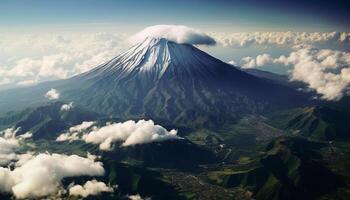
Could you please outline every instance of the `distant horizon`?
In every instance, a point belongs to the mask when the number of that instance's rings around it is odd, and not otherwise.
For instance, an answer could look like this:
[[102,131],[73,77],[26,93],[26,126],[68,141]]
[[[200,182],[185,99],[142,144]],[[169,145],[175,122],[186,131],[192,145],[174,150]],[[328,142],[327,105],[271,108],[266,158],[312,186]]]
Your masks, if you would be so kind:
[[[332,74],[342,81],[341,85],[348,84],[346,78],[338,73],[343,69],[347,69],[347,57],[350,51],[350,26],[348,9],[349,5],[344,0],[330,1],[305,1],[282,2],[271,0],[262,2],[254,0],[240,2],[235,0],[205,1],[192,0],[188,1],[167,2],[158,0],[137,2],[129,1],[97,1],[93,0],[83,1],[53,1],[31,0],[25,2],[4,0],[0,4],[0,42],[0,89],[4,88],[35,84],[49,80],[65,79],[93,68],[127,50],[132,45],[127,41],[130,36],[138,33],[144,29],[158,25],[185,26],[208,35],[216,41],[216,45],[201,45],[196,47],[223,61],[244,68],[253,68],[279,74],[285,75],[304,82],[314,89],[321,87],[306,77],[298,77],[295,73],[299,63],[293,59],[294,54],[302,57],[305,53],[322,68],[322,74],[328,73],[327,68],[338,68]],[[331,57],[319,61],[316,57],[328,51]],[[308,56],[298,59],[308,62]],[[329,78],[329,84],[333,84],[334,78]],[[309,73],[320,73],[315,70]],[[324,64],[330,65],[323,68]],[[338,55],[344,55],[341,59]]]
[[69,0],[56,1],[30,0],[25,2],[14,0],[3,0],[0,5],[0,21],[1,29],[6,29],[10,27],[21,27],[51,25],[104,24],[115,24],[119,26],[128,27],[137,29],[156,24],[180,24],[205,29],[205,27],[219,31],[231,31],[235,30],[241,32],[247,27],[253,31],[265,31],[269,29],[284,31],[290,30],[293,31],[299,30],[308,31],[350,31],[350,23],[348,20],[350,15],[347,11],[350,7],[348,3],[343,0],[329,1],[319,1],[313,0],[305,2],[301,0],[293,1],[284,1],[270,0],[262,2],[255,0],[251,0],[242,2],[237,0],[202,1],[196,0],[187,1],[183,0],[173,2],[157,0],[149,0],[138,2],[122,0],[118,1],[108,0],[103,1],[87,0],[67,1]]

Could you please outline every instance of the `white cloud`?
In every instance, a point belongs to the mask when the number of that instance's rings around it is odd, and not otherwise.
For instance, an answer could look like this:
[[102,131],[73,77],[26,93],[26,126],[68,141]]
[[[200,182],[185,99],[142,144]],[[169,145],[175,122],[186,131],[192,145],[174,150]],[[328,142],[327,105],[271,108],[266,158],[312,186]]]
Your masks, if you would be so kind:
[[103,182],[99,182],[95,180],[91,180],[93,181],[88,181],[83,185],[73,185],[73,186],[69,188],[69,195],[74,196],[80,196],[85,198],[89,196],[94,196],[99,194],[103,192],[112,192],[114,191],[113,187],[108,186]]
[[63,133],[59,135],[56,139],[56,141],[63,142],[63,141],[67,141],[71,142],[73,141],[80,140],[79,133],[80,132],[69,132],[67,133]]
[[138,194],[134,195],[128,195],[127,198],[131,200],[150,200],[152,199],[148,197],[144,198],[143,198]]
[[60,154],[47,154],[49,153],[35,155],[35,152],[29,152],[22,154],[17,154],[17,151],[25,141],[27,138],[31,137],[31,133],[26,133],[17,137],[16,134],[21,128],[9,128],[0,132],[0,166],[5,166],[0,168],[0,192],[13,194],[17,199],[25,199],[32,198],[36,199],[40,197],[55,195],[62,190],[61,182],[63,178],[79,176],[100,176],[104,174],[104,170],[101,162],[97,162],[94,160],[98,157],[88,153],[87,158],[74,155],[69,156]]
[[227,63],[233,65],[235,65],[233,66],[237,65],[236,61],[235,60],[231,60]]
[[68,111],[72,109],[73,107],[73,102],[68,103],[70,104],[63,104],[60,109],[62,111]]
[[60,95],[60,93],[55,89],[50,89],[45,95],[45,97],[49,99],[50,100],[55,100],[59,99]]
[[247,57],[242,58],[241,62],[243,63],[242,65],[242,69],[243,68],[247,69],[254,68],[256,67],[256,60],[252,57],[249,56]]
[[285,64],[290,64],[294,66],[291,72],[291,79],[293,80],[302,81],[308,84],[310,88],[314,89],[318,93],[322,95],[322,98],[329,100],[338,100],[344,96],[349,90],[350,82],[350,53],[331,50],[325,49],[321,49],[308,48],[304,49],[301,49],[291,53],[288,57],[283,57],[278,60]]
[[71,127],[67,133],[60,134],[56,139],[56,141],[71,141],[80,140],[79,134],[81,134],[81,132],[89,128],[95,124],[97,122],[87,122],[85,121],[80,124],[72,127]]
[[323,99],[330,100],[338,100],[348,93],[350,84],[350,53],[327,49],[320,49],[309,46],[301,46],[301,48],[292,52],[287,56],[282,55],[281,57],[273,58],[267,54],[260,55],[255,58],[249,57],[244,58],[241,63],[243,68],[251,68],[260,67],[269,64],[281,64],[287,66],[292,66],[292,70],[290,72],[290,80],[301,81],[305,83],[319,94],[321,94]]
[[62,134],[55,140],[60,141],[71,141],[80,139],[88,143],[99,144],[99,149],[108,151],[112,149],[112,144],[117,141],[123,141],[122,146],[127,146],[166,140],[171,139],[181,139],[177,135],[177,131],[175,130],[168,131],[160,125],[155,125],[152,120],[147,121],[143,120],[140,120],[137,122],[131,120],[121,123],[108,123],[104,126],[100,127],[93,127],[91,131],[87,133],[82,133],[78,131],[69,131],[69,133]]
[[12,193],[17,199],[34,198],[43,197],[57,194],[61,187],[61,180],[68,177],[83,176],[100,176],[104,174],[102,163],[86,158],[75,155],[70,156],[59,154],[39,154],[29,158],[19,166],[12,170],[8,168],[0,167],[0,192]]
[[15,152],[16,148],[20,147],[19,146],[19,142],[15,135],[18,130],[15,130],[14,128],[10,128],[1,132],[1,135],[4,137],[0,137],[0,166],[3,166],[14,160],[18,159],[17,155]]
[[26,133],[17,137],[16,138],[16,133],[21,129],[19,128],[15,129],[14,127],[10,128],[0,131],[0,166],[4,166],[9,164],[9,163],[23,159],[24,154],[17,154],[16,151],[19,147],[22,140],[29,138],[32,134],[29,132]]
[[85,121],[81,123],[81,124],[74,126],[69,129],[70,132],[80,132],[89,128],[95,124],[97,122],[91,121]]
[[256,65],[260,67],[266,65],[266,64],[271,62],[273,60],[271,56],[268,54],[261,54],[263,55],[258,55],[256,58]]
[[14,35],[6,34],[0,34],[0,86],[4,87],[17,86],[26,86],[36,84],[43,81],[59,79],[65,79],[93,68],[101,64],[118,55],[127,45],[124,41],[125,36],[119,34],[105,33],[68,33],[60,35],[54,34],[31,34],[33,35],[19,34]]
[[261,54],[263,55],[259,55],[255,58],[248,56],[250,57],[245,57],[241,59],[240,64],[242,67],[243,68],[247,69],[259,67],[265,66],[274,62],[274,60],[271,55],[267,54]]
[[214,39],[206,34],[206,33],[200,31],[189,27],[180,25],[154,25],[156,26],[151,26],[144,29],[138,33],[134,35],[129,38],[129,41],[134,44],[137,43],[144,41],[147,37],[156,38],[164,38],[171,41],[178,43],[184,43],[196,45],[213,45],[216,43]]
[[311,33],[303,32],[245,32],[241,33],[211,33],[210,35],[216,39],[219,43],[226,47],[231,47],[235,48],[251,46],[273,46],[271,45],[284,46],[288,45],[291,46],[303,44],[313,44],[346,43],[350,43],[350,33],[346,32],[338,33],[340,32],[315,32]]
[[23,134],[18,136],[18,137],[23,139],[27,139],[32,137],[32,133],[31,132],[27,132]]
[[166,140],[171,139],[180,139],[176,135],[178,131],[174,130],[174,129],[168,132],[166,129],[158,125],[155,125],[152,120],[147,121],[143,120],[140,120],[137,122],[130,120],[123,123],[115,123],[104,126],[96,129],[83,136],[84,142],[98,144],[101,150],[111,150],[113,141],[123,141],[122,146],[127,146]]

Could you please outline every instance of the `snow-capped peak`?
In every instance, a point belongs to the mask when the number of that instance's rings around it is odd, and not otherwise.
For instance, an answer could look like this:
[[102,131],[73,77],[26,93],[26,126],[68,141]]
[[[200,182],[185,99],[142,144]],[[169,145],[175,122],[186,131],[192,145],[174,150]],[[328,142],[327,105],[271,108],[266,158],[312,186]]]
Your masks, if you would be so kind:
[[152,81],[158,80],[166,74],[175,75],[210,75],[211,73],[217,65],[222,63],[218,63],[218,60],[205,53],[189,44],[180,44],[161,38],[147,37],[144,41],[133,46],[129,50],[113,59],[105,64],[87,73],[91,76],[112,76],[116,79],[121,79],[132,76],[141,76],[143,80],[144,78]]

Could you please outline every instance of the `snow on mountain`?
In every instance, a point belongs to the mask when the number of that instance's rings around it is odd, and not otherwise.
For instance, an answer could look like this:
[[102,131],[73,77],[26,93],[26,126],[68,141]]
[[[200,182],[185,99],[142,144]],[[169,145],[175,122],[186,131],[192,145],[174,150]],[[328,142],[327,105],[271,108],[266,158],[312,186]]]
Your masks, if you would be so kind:
[[[87,72],[66,80],[49,83],[44,83],[32,88],[7,92],[5,102],[15,103],[14,99],[25,99],[31,103],[44,101],[44,92],[53,87],[61,92],[61,101],[74,102],[96,112],[123,119],[147,118],[171,124],[184,125],[204,124],[208,126],[213,126],[232,121],[244,115],[259,113],[273,108],[306,102],[303,95],[291,88],[264,80],[241,71],[224,62],[217,59],[189,44],[180,44],[161,38],[150,38],[150,37],[132,47],[124,53],[101,65]],[[27,106],[26,102],[22,101],[15,105],[17,106],[21,103]],[[8,105],[4,102],[0,107]],[[11,95],[17,96],[13,99]]]
[[179,44],[167,40],[163,38],[154,38],[148,37],[142,42],[134,46],[124,53],[118,56],[107,63],[85,74],[86,77],[113,76],[116,80],[120,80],[128,76],[144,76],[154,80],[159,80],[166,72],[176,74],[188,75],[189,76],[194,75],[194,73],[199,74],[204,76],[215,71],[215,62],[218,60],[209,57],[203,52],[188,44]]

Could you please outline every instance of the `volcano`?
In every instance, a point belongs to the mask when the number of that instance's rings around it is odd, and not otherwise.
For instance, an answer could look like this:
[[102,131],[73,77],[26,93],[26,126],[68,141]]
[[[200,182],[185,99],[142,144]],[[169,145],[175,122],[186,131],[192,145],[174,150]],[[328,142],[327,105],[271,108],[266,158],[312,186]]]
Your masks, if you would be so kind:
[[65,80],[40,84],[32,88],[18,89],[14,92],[7,91],[6,98],[16,93],[17,97],[12,99],[21,99],[18,95],[25,95],[29,102],[35,99],[39,102],[44,99],[42,94],[53,87],[61,92],[61,100],[72,101],[96,112],[123,119],[142,118],[148,118],[170,124],[185,125],[218,125],[232,121],[248,114],[255,114],[276,108],[286,107],[305,102],[305,95],[291,88],[268,81],[248,74],[234,67],[211,56],[190,44],[180,44],[161,38],[148,38],[132,47],[126,52],[99,66],[87,72]]

